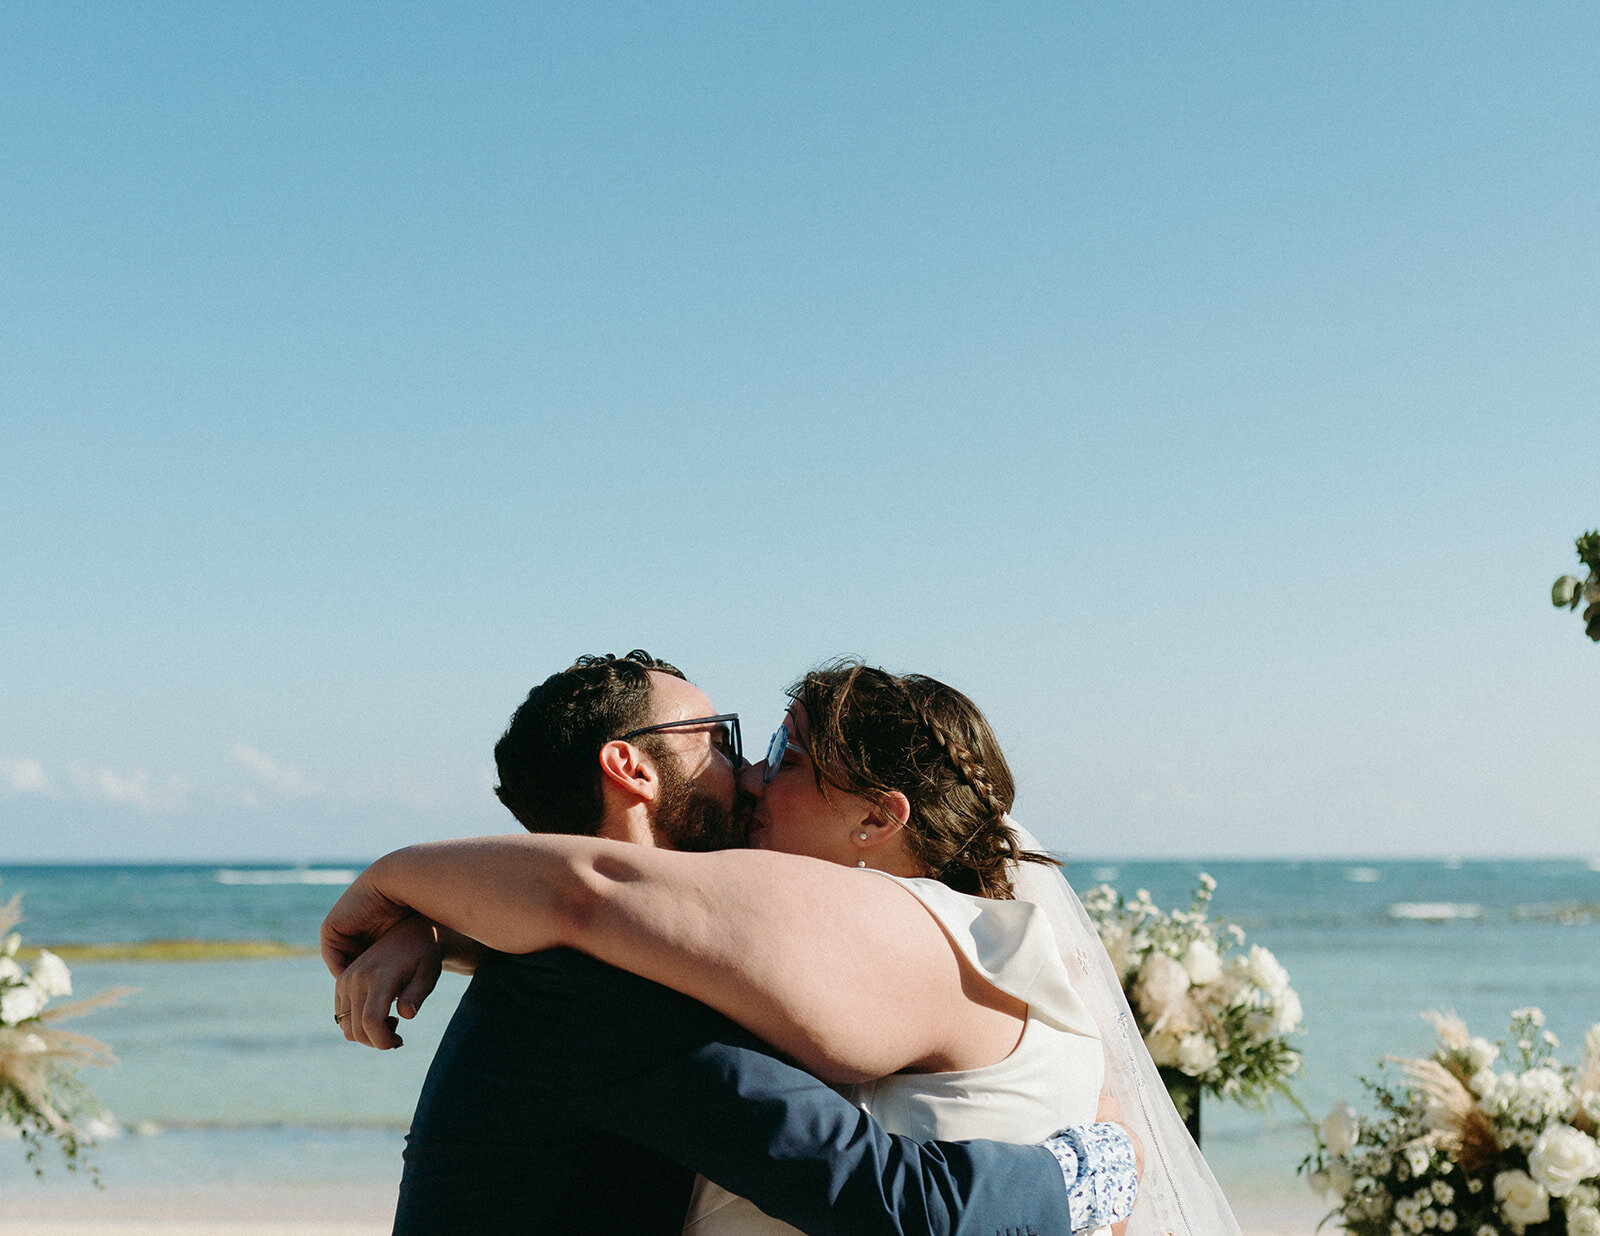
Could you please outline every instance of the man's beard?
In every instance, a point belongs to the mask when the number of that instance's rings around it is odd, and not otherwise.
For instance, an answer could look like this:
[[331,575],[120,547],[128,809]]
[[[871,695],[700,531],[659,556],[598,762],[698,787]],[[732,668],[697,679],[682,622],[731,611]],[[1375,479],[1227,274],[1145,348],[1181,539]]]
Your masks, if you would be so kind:
[[729,803],[696,788],[673,752],[663,751],[655,761],[661,782],[661,795],[651,823],[658,843],[664,848],[687,852],[703,852],[746,847],[748,822],[753,799],[741,790],[735,790],[735,802]]

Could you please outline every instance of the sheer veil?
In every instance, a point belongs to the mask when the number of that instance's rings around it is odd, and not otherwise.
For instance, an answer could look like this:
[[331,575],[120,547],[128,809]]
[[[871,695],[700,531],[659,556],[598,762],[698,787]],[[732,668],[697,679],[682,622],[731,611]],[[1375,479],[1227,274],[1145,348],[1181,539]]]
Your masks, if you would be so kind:
[[[1020,863],[1013,875],[1016,899],[1040,905],[1048,918],[1068,972],[1099,1027],[1105,1055],[1106,1088],[1121,1108],[1121,1119],[1142,1142],[1145,1162],[1136,1205],[1127,1228],[1128,1236],[1240,1236],[1240,1229],[1226,1199],[1172,1103],[1143,1042],[1113,966],[1084,907],[1058,868],[1037,863]],[[1008,818],[1022,848],[1043,851],[1036,838]]]

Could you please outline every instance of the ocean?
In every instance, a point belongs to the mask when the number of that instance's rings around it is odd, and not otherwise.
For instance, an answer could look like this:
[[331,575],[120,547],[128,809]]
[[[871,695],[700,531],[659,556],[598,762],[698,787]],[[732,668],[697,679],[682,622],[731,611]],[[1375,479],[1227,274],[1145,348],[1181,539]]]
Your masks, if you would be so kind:
[[[1159,863],[1074,860],[1068,875],[1081,890],[1104,880],[1128,895],[1144,887],[1167,909],[1186,905],[1202,868],[1219,881],[1212,910],[1279,955],[1305,1007],[1304,1066],[1294,1090],[1318,1116],[1340,1097],[1362,1105],[1357,1075],[1373,1075],[1382,1056],[1422,1053],[1431,1041],[1421,1011],[1453,1008],[1478,1034],[1499,1038],[1511,1008],[1538,1004],[1568,1050],[1600,1016],[1600,860],[1437,861]],[[447,974],[417,1020],[402,1026],[406,1047],[385,1054],[347,1044],[332,1024],[332,983],[315,954],[247,960],[75,962],[73,976],[77,997],[124,985],[138,990],[120,1003],[70,1024],[112,1045],[121,1063],[85,1074],[109,1115],[94,1154],[106,1189],[167,1184],[263,1188],[397,1182],[403,1134],[432,1053],[465,982]],[[256,866],[0,866],[0,898],[22,891],[27,945],[104,944],[168,939],[275,940],[314,951],[321,916],[361,863],[291,868]],[[1207,1102],[1203,1147],[1228,1192],[1239,1202],[1303,1201],[1294,1167],[1312,1144],[1299,1116],[1281,1101],[1264,1112]],[[47,1184],[35,1186],[16,1142],[0,1142],[0,1190],[84,1188],[47,1159]]]

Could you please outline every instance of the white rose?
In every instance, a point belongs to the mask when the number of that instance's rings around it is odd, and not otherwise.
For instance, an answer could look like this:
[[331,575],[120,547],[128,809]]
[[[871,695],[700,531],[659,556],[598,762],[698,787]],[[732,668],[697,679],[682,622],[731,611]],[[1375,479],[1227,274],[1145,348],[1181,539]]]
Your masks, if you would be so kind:
[[1346,1155],[1357,1143],[1360,1130],[1360,1122],[1358,1114],[1348,1103],[1340,1102],[1329,1111],[1322,1124],[1323,1139],[1329,1153],[1338,1156]]
[[1196,986],[1204,986],[1215,982],[1221,978],[1223,971],[1220,953],[1209,940],[1198,938],[1191,943],[1184,956],[1182,962],[1192,984]]
[[45,949],[41,949],[32,968],[30,982],[47,999],[71,995],[72,989],[69,969],[58,956]]
[[8,956],[0,956],[0,985],[19,983],[23,980],[24,973],[21,966],[12,958]]
[[1293,1031],[1299,1026],[1303,1016],[1302,1004],[1296,992],[1291,988],[1285,988],[1278,996],[1274,1007],[1272,1025],[1275,1034],[1284,1035]]
[[1600,1188],[1593,1185],[1584,1184],[1574,1188],[1568,1196],[1568,1206],[1579,1206],[1600,1207]]
[[1190,1034],[1183,1037],[1179,1043],[1177,1051],[1178,1066],[1185,1074],[1198,1077],[1210,1070],[1218,1060],[1218,1049],[1206,1036],[1199,1034]]
[[1600,1210],[1590,1206],[1575,1206],[1568,1208],[1566,1213],[1567,1227],[1567,1236],[1600,1236]]
[[14,1025],[36,1016],[44,1007],[45,999],[35,988],[26,985],[9,988],[0,994],[0,1022],[9,1025]]
[[1526,1173],[1519,1170],[1498,1172],[1494,1181],[1494,1191],[1501,1213],[1514,1232],[1521,1234],[1531,1224],[1544,1223],[1549,1217],[1549,1204],[1548,1195],[1543,1187]]
[[1498,1048],[1487,1040],[1480,1037],[1474,1037],[1468,1042],[1465,1052],[1470,1069],[1474,1072],[1489,1069],[1498,1057]]
[[1584,1180],[1600,1174],[1600,1147],[1593,1138],[1568,1125],[1554,1125],[1544,1131],[1538,1138],[1529,1156],[1529,1172],[1553,1197],[1564,1197]]
[[1177,960],[1163,953],[1151,953],[1140,969],[1134,988],[1135,999],[1144,1013],[1152,1019],[1157,1019],[1185,994],[1190,984],[1187,972]]
[[1289,980],[1287,972],[1270,951],[1259,945],[1251,946],[1246,963],[1246,971],[1251,981],[1258,987],[1275,997],[1287,988]]

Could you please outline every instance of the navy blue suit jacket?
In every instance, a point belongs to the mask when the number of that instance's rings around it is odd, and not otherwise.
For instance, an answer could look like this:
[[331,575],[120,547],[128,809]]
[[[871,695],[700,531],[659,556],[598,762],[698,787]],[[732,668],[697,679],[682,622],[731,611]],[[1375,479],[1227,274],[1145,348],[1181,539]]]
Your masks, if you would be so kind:
[[846,1100],[717,1013],[685,996],[566,949],[523,957],[493,957],[479,967],[435,1055],[409,1132],[395,1236],[441,1236],[452,1233],[604,1233],[608,1236],[667,1236],[680,1232],[696,1170],[807,1233],[900,1236],[1069,1236],[1064,1182],[1057,1161],[1042,1147],[986,1142],[918,1143],[889,1134]]

